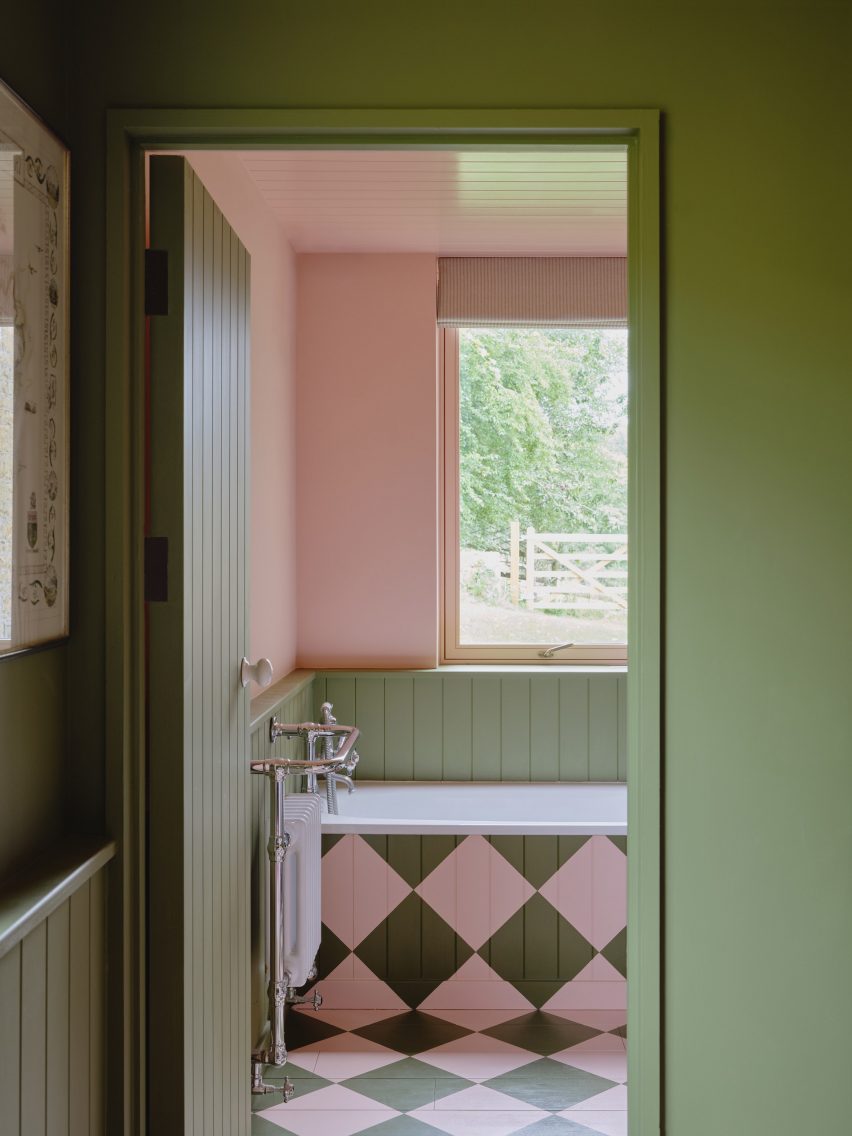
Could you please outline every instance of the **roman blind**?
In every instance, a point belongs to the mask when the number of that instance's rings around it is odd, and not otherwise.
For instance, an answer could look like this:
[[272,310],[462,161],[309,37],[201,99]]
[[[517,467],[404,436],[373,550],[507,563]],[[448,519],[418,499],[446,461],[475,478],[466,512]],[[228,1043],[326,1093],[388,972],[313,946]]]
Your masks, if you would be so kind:
[[441,257],[438,261],[437,320],[442,327],[526,326],[618,328],[627,327],[627,277],[625,257],[499,257]]

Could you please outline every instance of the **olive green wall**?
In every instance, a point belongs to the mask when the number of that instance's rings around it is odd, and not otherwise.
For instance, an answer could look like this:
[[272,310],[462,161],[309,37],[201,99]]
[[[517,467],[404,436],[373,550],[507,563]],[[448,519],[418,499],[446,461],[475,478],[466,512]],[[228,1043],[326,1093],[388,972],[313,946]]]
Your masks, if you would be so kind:
[[[666,434],[666,1122],[674,1136],[708,1136],[719,1131],[784,1136],[801,1131],[803,1106],[827,1130],[844,1128],[852,918],[849,890],[852,715],[848,687],[852,608],[844,585],[852,552],[848,487],[852,479],[849,284],[851,179],[848,144],[850,7],[844,0],[711,3],[545,0],[433,0],[429,5],[386,0],[247,3],[236,24],[232,4],[151,0],[135,9],[103,2],[76,5],[70,134],[74,157],[74,525],[75,633],[69,659],[70,731],[82,816],[98,817],[102,790],[103,481],[104,111],[106,106],[660,107],[664,114]],[[4,36],[0,69],[27,94],[28,74]],[[35,36],[24,47],[35,58],[42,40]]]
[[[0,659],[0,879],[17,869],[24,859],[56,837],[66,825],[62,805],[65,782],[65,709],[66,647],[61,647],[17,658]],[[28,103],[60,136],[66,135],[68,126],[66,72],[62,48],[64,37],[64,10],[61,1],[43,5],[17,4],[4,11],[0,25],[0,78]]]

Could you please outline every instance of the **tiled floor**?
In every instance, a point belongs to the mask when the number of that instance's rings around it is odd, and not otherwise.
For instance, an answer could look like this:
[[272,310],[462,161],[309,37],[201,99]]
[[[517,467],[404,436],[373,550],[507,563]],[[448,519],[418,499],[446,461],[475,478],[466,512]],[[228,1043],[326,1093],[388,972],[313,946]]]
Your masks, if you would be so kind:
[[290,1054],[286,1069],[269,1069],[267,1080],[281,1080],[286,1073],[295,1085],[295,1096],[285,1105],[278,1096],[255,1097],[252,1136],[351,1136],[357,1132],[378,1136],[502,1136],[520,1132],[530,1136],[627,1136],[625,1015],[620,1011],[544,1011],[472,1010],[421,1012],[339,1010],[292,1013],[289,1025]]

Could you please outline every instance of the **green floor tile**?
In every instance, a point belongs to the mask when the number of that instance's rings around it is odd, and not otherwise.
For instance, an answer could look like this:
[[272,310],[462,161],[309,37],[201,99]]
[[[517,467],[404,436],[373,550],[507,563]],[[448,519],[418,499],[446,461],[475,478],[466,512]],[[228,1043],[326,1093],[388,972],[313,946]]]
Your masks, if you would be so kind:
[[576,1106],[581,1102],[604,1091],[614,1087],[617,1083],[608,1079],[545,1058],[485,1082],[489,1087],[542,1109],[555,1112]]
[[251,1123],[251,1136],[295,1136],[292,1132],[272,1122],[255,1112],[252,1116]]
[[569,1119],[557,1116],[551,1116],[520,1130],[515,1136],[600,1136],[600,1132]]
[[599,1034],[599,1030],[537,1011],[514,1019],[482,1031],[486,1035],[541,1055],[546,1056],[582,1042]]
[[432,1079],[422,1078],[409,1079],[400,1077],[381,1078],[377,1077],[355,1077],[341,1083],[347,1088],[389,1107],[404,1112],[427,1106],[433,1106],[436,1096],[436,1082],[433,1075]]
[[471,1031],[442,1020],[412,1011],[380,1022],[373,1023],[354,1031],[358,1035],[385,1046],[402,1054],[411,1055],[431,1049],[466,1035]]
[[[358,1075],[358,1080],[389,1079],[418,1079],[433,1080],[444,1075],[441,1070],[427,1063],[420,1061],[413,1057],[407,1057],[389,1065],[384,1065],[372,1071]],[[449,1077],[453,1074],[445,1074]]]
[[381,1123],[367,1130],[370,1136],[436,1136],[439,1130],[409,1116],[400,1116]]

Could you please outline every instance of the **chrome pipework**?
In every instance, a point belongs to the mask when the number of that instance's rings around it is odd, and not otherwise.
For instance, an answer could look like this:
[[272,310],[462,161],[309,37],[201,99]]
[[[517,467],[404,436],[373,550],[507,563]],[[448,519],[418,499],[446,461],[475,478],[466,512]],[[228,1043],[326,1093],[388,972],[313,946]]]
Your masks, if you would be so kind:
[[251,1095],[264,1095],[274,1093],[282,1093],[284,1101],[288,1103],[294,1094],[294,1085],[286,1076],[282,1084],[273,1084],[263,1081],[263,1062],[253,1058],[251,1064]]
[[[334,771],[347,764],[360,732],[357,727],[313,722],[288,724],[273,718],[270,722],[269,735],[271,743],[282,737],[304,739],[307,747],[307,759],[285,758],[271,758],[250,764],[254,772],[266,772],[279,765],[286,765],[291,773],[323,773],[328,769]],[[342,737],[342,743],[331,756],[317,757],[317,742],[322,739],[332,739]]]
[[[346,784],[349,795],[355,791],[355,785],[351,776],[360,759],[356,750],[350,748],[349,756],[341,768],[345,770],[345,773],[328,771],[324,774],[326,782],[326,799],[328,812],[332,815],[338,815],[339,811],[337,793],[337,786],[339,782]],[[335,725],[337,721],[333,714],[333,706],[331,702],[325,701],[321,706],[320,710],[322,722],[327,725]],[[326,738],[324,744],[326,757],[339,756],[339,752],[335,750],[334,738]],[[317,791],[316,783],[312,786],[309,779],[308,791]]]

